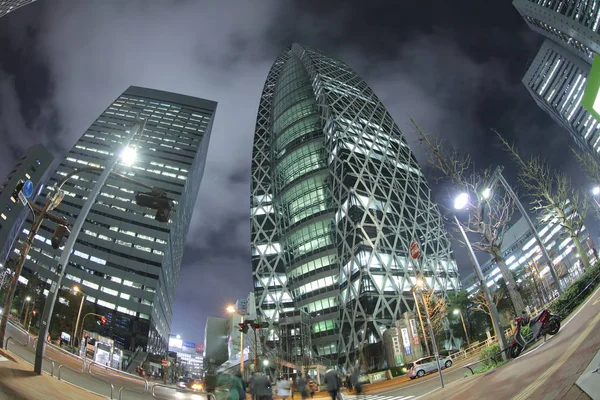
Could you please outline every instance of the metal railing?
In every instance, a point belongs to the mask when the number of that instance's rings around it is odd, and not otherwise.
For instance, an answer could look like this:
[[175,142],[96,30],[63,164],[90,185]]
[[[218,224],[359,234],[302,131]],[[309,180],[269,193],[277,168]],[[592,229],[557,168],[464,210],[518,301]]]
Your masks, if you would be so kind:
[[[114,389],[114,385],[110,382],[106,380],[96,376],[92,374],[90,374],[90,376],[96,379],[108,384],[110,387],[110,397],[108,397],[112,400],[113,398]],[[58,380],[61,380],[61,371],[63,367],[68,369],[78,374],[80,374],[83,372],[74,369],[68,366],[61,364],[58,368],[58,375],[57,373]]]
[[144,391],[141,393],[147,393],[149,390],[149,384],[148,380],[142,377],[135,375],[107,366],[101,364],[93,360],[88,367],[87,372],[93,376],[96,376],[92,372],[92,368],[95,364],[99,368],[107,371],[111,371],[125,378],[134,379],[132,380],[140,381],[144,383]]
[[162,384],[157,384],[152,386],[151,395],[152,393],[153,398],[160,399],[165,399],[157,396],[154,390],[158,387],[164,388],[169,390],[173,390],[179,393],[189,393],[199,395],[205,395],[207,399],[211,399],[216,400],[216,396],[212,393],[204,392],[200,392],[189,389],[182,389]]
[[6,340],[6,344],[5,346],[6,350],[9,350],[9,343],[12,342],[26,348],[27,347],[29,346],[30,338],[29,334],[28,336],[27,334],[27,343],[25,344],[22,343],[17,340],[11,336],[9,336]]

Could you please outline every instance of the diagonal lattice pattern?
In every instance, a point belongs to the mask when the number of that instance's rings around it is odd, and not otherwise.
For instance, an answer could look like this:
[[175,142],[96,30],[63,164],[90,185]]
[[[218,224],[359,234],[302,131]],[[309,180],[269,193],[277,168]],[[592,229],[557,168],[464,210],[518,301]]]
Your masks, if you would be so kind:
[[[413,305],[410,291],[417,273],[422,274],[430,287],[441,292],[458,288],[458,275],[438,208],[432,199],[426,180],[400,131],[381,102],[361,78],[345,64],[315,50],[294,44],[277,58],[267,78],[259,109],[254,142],[252,177],[252,235],[253,269],[258,311],[269,318],[277,319],[297,308],[310,313],[312,349],[316,354],[348,366],[357,360],[359,345],[381,343],[383,331]],[[423,262],[419,265],[411,262],[408,251],[412,239],[422,244]]]

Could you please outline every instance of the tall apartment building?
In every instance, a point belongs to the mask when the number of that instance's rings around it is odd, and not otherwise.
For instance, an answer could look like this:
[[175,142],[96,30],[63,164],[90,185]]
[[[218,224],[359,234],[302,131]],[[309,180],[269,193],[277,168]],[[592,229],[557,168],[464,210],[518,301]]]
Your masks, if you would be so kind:
[[[553,287],[554,283],[548,267],[543,259],[540,247],[533,236],[524,218],[521,218],[505,232],[502,251],[507,265],[511,271],[517,272],[523,268],[527,268],[524,276],[530,273],[537,273],[540,281],[545,283],[547,287]],[[549,254],[552,259],[563,287],[568,287],[583,271],[573,240],[567,234],[557,220],[536,221],[536,229]],[[503,279],[495,262],[491,259],[482,265],[482,272],[486,279],[486,285],[491,286]],[[578,237],[585,248],[591,261],[595,260],[594,244],[587,229],[584,228]],[[479,281],[474,272],[462,278],[462,287],[471,295],[479,289]]]
[[19,8],[35,1],[36,0],[0,0],[0,17],[2,17],[10,12],[14,11]]
[[[203,172],[216,105],[213,101],[156,90],[131,86],[109,105],[77,142],[60,164],[50,181],[56,183],[73,170],[89,167],[102,167],[117,153],[122,152],[122,143],[134,127],[136,117],[147,120],[144,131],[136,135],[130,144],[136,148],[137,157],[132,166],[118,164],[115,171],[144,184],[164,189],[175,204],[168,223],[155,221],[155,211],[136,206],[134,191],[149,191],[114,177],[109,178],[92,208],[74,247],[63,283],[65,287],[79,286],[85,291],[87,301],[95,304],[97,312],[107,317],[108,323],[103,332],[127,351],[141,346],[149,352],[161,353],[166,350],[172,315],[175,289],[178,280],[184,245]],[[55,279],[56,264],[60,257],[60,250],[54,250],[49,243],[55,225],[47,220],[42,226],[24,266],[25,273],[37,273],[49,284]],[[64,185],[65,197],[55,212],[64,216],[72,225],[77,217],[99,173],[86,172],[76,175]]]
[[595,52],[600,55],[600,3],[583,0],[562,1],[552,0],[513,0],[513,4],[531,29],[547,38],[523,78],[523,82],[538,105],[563,127],[564,127],[579,146],[596,154],[600,149],[600,122],[595,120],[580,104]]
[[[279,55],[268,74],[259,105],[253,148],[251,192],[251,238],[254,285],[258,313],[268,320],[277,321],[282,330],[276,334],[291,341],[281,346],[288,349],[286,357],[297,365],[303,356],[327,357],[330,361],[348,365],[356,361],[363,345],[380,345],[383,331],[414,306],[410,292],[417,274],[424,275],[430,287],[442,292],[458,288],[458,274],[449,243],[437,205],[433,202],[428,184],[402,134],[382,103],[364,81],[344,63],[313,49],[294,44]],[[422,243],[423,263],[419,265],[410,259],[408,252],[412,239]],[[310,326],[312,350],[302,349],[303,326]],[[303,323],[302,312],[310,316],[310,324]]]
[[531,95],[539,106],[549,114],[555,121],[566,129],[577,144],[584,149],[594,149],[597,153],[600,149],[600,123],[580,104],[584,93],[590,66],[571,52],[546,38],[535,58],[530,65],[522,81]]
[[48,176],[53,161],[53,157],[43,145],[39,144],[28,148],[23,155],[17,162],[0,186],[0,266],[4,264],[7,258],[16,238],[21,230],[23,223],[26,217],[30,212],[29,208],[21,204],[19,200],[15,200],[12,196],[13,191],[19,180],[25,181],[30,179],[34,185],[33,197],[29,200],[34,200],[40,192]]

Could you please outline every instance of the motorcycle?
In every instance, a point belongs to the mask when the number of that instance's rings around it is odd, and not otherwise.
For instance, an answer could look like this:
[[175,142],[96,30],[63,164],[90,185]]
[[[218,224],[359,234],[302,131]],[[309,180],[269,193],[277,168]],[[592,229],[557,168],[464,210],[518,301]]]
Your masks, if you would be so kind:
[[[558,315],[551,314],[549,310],[545,309],[537,316],[531,319],[527,315],[524,310],[520,318],[515,316],[514,320],[516,327],[516,329],[511,343],[509,349],[509,353],[512,358],[518,357],[525,349],[529,344],[548,334],[554,336],[560,329],[560,319]],[[527,325],[531,328],[532,334],[531,338],[527,340],[521,335],[521,328]]]

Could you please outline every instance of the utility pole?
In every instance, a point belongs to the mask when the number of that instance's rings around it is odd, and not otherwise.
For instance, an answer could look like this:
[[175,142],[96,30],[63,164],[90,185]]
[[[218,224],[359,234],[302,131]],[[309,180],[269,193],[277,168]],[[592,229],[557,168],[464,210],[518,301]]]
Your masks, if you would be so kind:
[[444,388],[444,384],[443,377],[440,364],[439,355],[432,326],[430,319],[427,303],[421,291],[420,290],[421,297],[423,301],[425,309],[427,321],[429,327],[432,343],[433,348],[435,355],[437,366],[438,371],[441,383],[441,387]]

